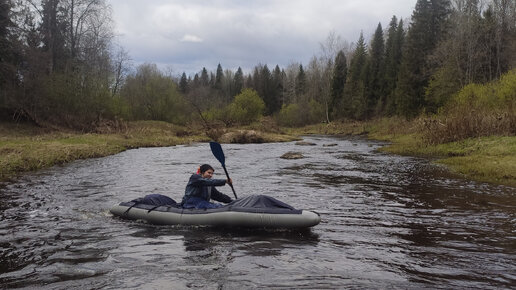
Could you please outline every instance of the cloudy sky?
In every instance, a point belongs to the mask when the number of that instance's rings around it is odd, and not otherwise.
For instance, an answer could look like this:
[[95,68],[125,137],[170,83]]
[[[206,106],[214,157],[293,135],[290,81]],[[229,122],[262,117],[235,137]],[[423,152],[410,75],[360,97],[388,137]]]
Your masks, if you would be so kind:
[[417,0],[260,0],[256,1],[222,0],[209,1],[193,0],[106,0],[112,7],[112,14],[119,43],[127,50],[135,64],[146,62],[158,64],[161,69],[170,70],[177,76],[183,72],[193,75],[204,67],[214,72],[219,62],[224,69],[237,69],[240,65],[246,72],[259,63],[266,64],[272,69],[278,63],[282,68],[294,62],[306,65],[312,56],[320,53],[320,44],[325,42],[331,32],[348,42],[356,42],[362,30],[368,41],[380,21],[385,30],[393,14],[408,21]]

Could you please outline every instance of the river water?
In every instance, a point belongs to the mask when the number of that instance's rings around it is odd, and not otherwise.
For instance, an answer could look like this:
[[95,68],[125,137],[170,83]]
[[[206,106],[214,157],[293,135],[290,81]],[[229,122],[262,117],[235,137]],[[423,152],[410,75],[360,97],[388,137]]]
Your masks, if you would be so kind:
[[[151,193],[161,193],[180,201],[190,174],[203,162],[211,163],[215,168],[215,178],[224,178],[223,170],[212,155],[208,144],[130,150],[113,156],[79,161],[25,175],[15,182],[0,185],[0,284],[2,288],[85,289],[186,289],[190,288],[233,289],[277,288],[281,289],[406,288],[476,288],[483,289],[516,287],[516,188],[471,182],[452,175],[423,159],[382,154],[375,150],[384,144],[361,139],[312,136],[304,138],[316,146],[298,146],[295,142],[264,144],[223,144],[227,167],[238,195],[267,194],[301,209],[315,210],[321,214],[322,223],[306,231],[233,230],[229,229],[149,225],[143,222],[122,220],[112,216],[108,211],[112,205]],[[306,158],[294,160],[278,158],[288,151],[301,152]],[[220,190],[231,196],[231,190],[226,186]]]

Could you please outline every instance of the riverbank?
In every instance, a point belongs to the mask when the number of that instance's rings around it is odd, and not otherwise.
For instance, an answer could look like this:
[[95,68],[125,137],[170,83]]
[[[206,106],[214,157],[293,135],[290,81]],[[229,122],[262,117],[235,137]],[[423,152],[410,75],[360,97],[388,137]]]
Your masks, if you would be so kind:
[[[402,155],[418,156],[433,159],[435,163],[443,165],[466,178],[486,182],[516,187],[516,136],[495,136],[467,139],[457,142],[431,145],[425,142],[417,122],[394,118],[386,118],[367,122],[333,122],[329,124],[319,124],[301,128],[272,130],[265,132],[264,128],[225,129],[215,133],[221,143],[246,143],[281,142],[298,140],[298,136],[310,134],[345,135],[362,135],[372,139],[387,141],[391,144],[380,149],[382,151]],[[20,173],[40,169],[81,159],[108,156],[128,149],[142,147],[159,147],[210,141],[214,136],[207,136],[198,129],[192,129],[163,122],[151,121],[128,122],[125,127],[117,132],[89,133],[85,134],[69,131],[44,129],[26,124],[0,123],[0,181],[10,179]]]
[[391,142],[391,144],[380,149],[380,151],[401,155],[424,157],[432,159],[434,163],[446,166],[449,170],[466,178],[479,181],[516,187],[516,136],[494,136],[465,139],[461,141],[438,144],[430,144],[426,141],[421,131],[420,120],[408,121],[398,118],[385,118],[366,122],[352,122],[346,123],[334,122],[330,124],[321,124],[288,130],[290,134],[299,134],[362,135],[372,139]]
[[[160,147],[211,141],[210,137],[198,130],[194,130],[184,127],[157,121],[139,121],[137,122],[129,122],[115,132],[111,132],[91,133],[83,133],[58,129],[49,129],[41,128],[28,124],[0,123],[0,181],[8,180],[23,172],[32,171],[81,159],[100,157],[111,155],[133,148],[144,147]],[[244,141],[248,138],[258,142],[275,142],[296,140],[296,137],[273,133],[258,132],[250,130],[224,130],[219,133],[224,142]]]

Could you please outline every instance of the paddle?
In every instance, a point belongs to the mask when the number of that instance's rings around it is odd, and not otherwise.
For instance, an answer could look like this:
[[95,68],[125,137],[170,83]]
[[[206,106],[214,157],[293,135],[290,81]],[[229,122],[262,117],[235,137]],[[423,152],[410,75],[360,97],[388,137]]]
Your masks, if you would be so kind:
[[[210,142],[210,147],[213,154],[216,158],[221,164],[224,170],[228,180],[229,179],[230,179],[228,172],[225,165],[225,157],[224,153],[220,144],[216,142]],[[229,184],[232,190],[235,197],[236,200],[237,198],[237,196],[232,184]]]

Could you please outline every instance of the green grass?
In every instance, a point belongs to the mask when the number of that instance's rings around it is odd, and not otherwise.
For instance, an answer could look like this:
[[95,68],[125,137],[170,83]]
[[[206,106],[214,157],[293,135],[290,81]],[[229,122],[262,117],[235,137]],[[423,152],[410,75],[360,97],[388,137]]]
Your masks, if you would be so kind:
[[393,142],[393,143],[380,149],[382,151],[402,155],[417,156],[435,158],[435,163],[445,165],[453,172],[461,174],[467,178],[479,181],[497,184],[502,184],[516,187],[516,136],[495,136],[465,139],[461,141],[434,145],[426,144],[420,134],[412,133],[413,134],[400,135],[393,137],[383,135],[384,139]]
[[[45,129],[25,124],[0,123],[0,180],[8,180],[23,172],[32,171],[75,160],[112,155],[128,149],[142,147],[159,147],[210,141],[201,128],[193,129],[157,121],[139,121],[137,122],[130,122],[119,132],[113,133],[81,133],[68,131],[61,129],[57,130]],[[257,132],[264,142],[282,142],[295,140],[295,137],[279,133],[265,132]],[[237,128],[230,128],[227,133],[244,131]],[[109,128],[105,128],[105,132],[109,132]]]
[[[31,171],[69,162],[74,160],[111,155],[131,148],[161,146],[170,146],[195,142],[209,141],[207,137],[201,134],[184,134],[187,129],[162,122],[135,122],[129,124],[127,129],[120,133],[100,134],[83,134],[79,133],[47,130],[28,125],[19,125],[8,123],[0,123],[0,180],[6,180],[13,177],[22,172]],[[179,131],[182,137],[177,137]]]
[[[296,136],[307,134],[358,135],[368,134],[369,138],[392,142],[379,150],[395,154],[427,157],[435,159],[436,163],[446,165],[450,170],[475,180],[512,186],[516,187],[516,136],[494,136],[468,139],[456,142],[434,145],[426,144],[415,123],[395,118],[386,118],[367,122],[340,122],[313,125],[301,128],[279,128],[270,132],[260,131],[260,126],[243,129],[258,129],[258,133],[265,142],[280,142],[296,140]],[[163,122],[151,121],[128,122],[127,128],[117,133],[90,134],[43,129],[29,125],[6,123],[0,123],[0,181],[14,177],[21,172],[31,171],[80,159],[111,155],[128,149],[141,147],[169,146],[199,142],[211,141],[200,129],[190,129]],[[238,133],[239,128],[233,128],[226,131]]]
[[446,165],[454,171],[477,180],[494,183],[504,184],[516,187],[516,137],[506,137],[493,136],[481,138],[470,139],[459,142],[437,145],[439,151],[449,156],[439,160],[438,163]]

